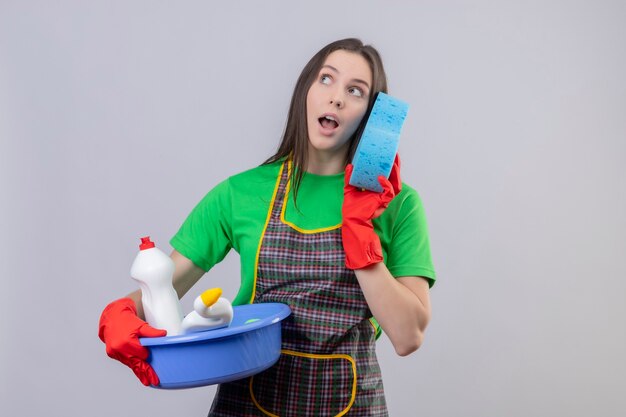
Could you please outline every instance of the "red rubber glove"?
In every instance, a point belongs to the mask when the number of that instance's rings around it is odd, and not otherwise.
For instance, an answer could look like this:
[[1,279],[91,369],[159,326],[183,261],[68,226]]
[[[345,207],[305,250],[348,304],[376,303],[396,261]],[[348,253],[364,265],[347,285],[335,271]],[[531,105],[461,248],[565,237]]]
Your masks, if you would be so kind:
[[144,385],[159,385],[159,379],[152,367],[146,361],[149,355],[149,350],[140,344],[139,337],[156,337],[165,336],[167,331],[156,329],[138,317],[134,301],[128,297],[111,302],[103,311],[99,323],[99,337],[106,345],[106,352],[108,356],[121,362],[130,368]]
[[346,267],[350,269],[360,269],[384,260],[380,240],[373,227],[372,220],[381,215],[392,199],[401,191],[400,168],[400,158],[396,155],[389,179],[379,175],[378,179],[383,189],[381,193],[367,190],[362,190],[349,184],[349,180],[353,170],[352,163],[346,166],[344,182],[344,199],[342,209],[342,233],[343,245],[346,256]]

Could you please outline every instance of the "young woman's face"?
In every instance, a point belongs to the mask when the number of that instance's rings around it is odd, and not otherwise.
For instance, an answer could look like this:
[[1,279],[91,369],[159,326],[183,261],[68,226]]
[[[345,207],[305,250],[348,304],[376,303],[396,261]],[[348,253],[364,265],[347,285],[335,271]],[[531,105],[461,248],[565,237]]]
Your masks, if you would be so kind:
[[325,153],[331,153],[347,150],[350,137],[354,134],[366,112],[372,81],[372,73],[368,62],[359,54],[343,50],[338,50],[331,53],[326,59],[316,79],[309,89],[306,102],[307,108],[307,118],[309,141],[309,150]]

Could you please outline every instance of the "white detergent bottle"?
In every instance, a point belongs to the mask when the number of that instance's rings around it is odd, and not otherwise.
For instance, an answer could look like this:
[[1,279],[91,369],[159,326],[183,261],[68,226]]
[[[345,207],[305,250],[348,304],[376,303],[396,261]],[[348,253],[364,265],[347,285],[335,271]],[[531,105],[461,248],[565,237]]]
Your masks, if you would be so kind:
[[141,241],[140,250],[132,265],[130,273],[131,277],[139,283],[142,293],[142,303],[145,316],[149,325],[158,329],[165,329],[168,336],[178,335],[182,333],[181,328],[181,322],[183,317],[182,308],[176,292],[172,284],[172,280],[175,267],[172,259],[156,247],[149,237],[142,237]]
[[221,297],[222,291],[219,287],[204,292],[194,300],[194,311],[190,312],[183,320],[182,325],[182,329],[184,333],[195,332],[226,327],[232,322],[233,316],[233,309],[231,303],[225,298]]

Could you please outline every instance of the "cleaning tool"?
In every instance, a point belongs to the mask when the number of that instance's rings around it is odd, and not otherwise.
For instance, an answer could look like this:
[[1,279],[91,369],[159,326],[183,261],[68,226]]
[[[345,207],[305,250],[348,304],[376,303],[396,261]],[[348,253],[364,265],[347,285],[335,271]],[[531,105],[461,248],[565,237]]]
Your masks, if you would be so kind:
[[347,269],[360,269],[384,260],[380,240],[374,229],[372,219],[379,217],[394,197],[400,193],[402,185],[400,177],[400,160],[398,155],[396,154],[389,177],[379,176],[378,180],[383,193],[361,189],[349,184],[349,179],[353,171],[353,165],[347,164],[344,179],[344,199],[342,207],[342,240],[346,258],[345,262]]
[[185,317],[182,322],[182,332],[187,333],[216,329],[228,326],[232,322],[233,316],[233,309],[231,303],[225,298],[221,297],[222,291],[220,288],[214,288],[205,291],[194,300],[194,310]]
[[148,236],[141,238],[140,251],[133,262],[130,273],[132,278],[140,283],[142,294],[142,305],[147,322],[154,328],[166,330],[169,336],[177,335],[182,333],[181,324],[183,317],[182,308],[176,292],[173,287],[172,280],[175,266],[171,258],[157,248]]
[[276,303],[260,303],[233,307],[233,319],[229,326],[217,329],[187,333],[182,335],[140,339],[141,344],[151,350],[148,361],[158,376],[160,384],[152,384],[154,388],[167,389],[181,389],[229,382],[256,374],[272,366],[281,355],[281,321],[291,314],[291,310],[286,304]]
[[382,188],[378,180],[379,176],[389,177],[394,159],[398,149],[398,143],[402,127],[409,108],[408,104],[379,91],[370,113],[352,161],[353,169],[349,182],[353,186],[382,193]]

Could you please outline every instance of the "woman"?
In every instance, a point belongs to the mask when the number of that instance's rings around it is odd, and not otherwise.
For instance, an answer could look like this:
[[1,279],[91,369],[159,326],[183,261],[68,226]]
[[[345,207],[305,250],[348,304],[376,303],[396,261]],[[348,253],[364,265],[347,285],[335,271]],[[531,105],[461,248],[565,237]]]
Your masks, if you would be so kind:
[[[241,256],[242,284],[234,303],[282,302],[290,306],[293,314],[283,322],[283,350],[277,365],[254,377],[220,385],[209,416],[336,416],[387,416],[381,375],[375,355],[376,328],[373,314],[401,357],[418,349],[430,317],[429,288],[435,281],[423,211],[417,192],[400,182],[400,163],[397,157],[388,180],[380,176],[383,193],[358,190],[347,183],[352,171],[351,160],[376,93],[387,90],[385,73],[378,51],[356,39],[344,39],[325,46],[308,62],[297,81],[282,142],[276,154],[260,166],[224,180],[204,197],[171,240],[175,265],[174,286],[181,298],[212,266],[221,261],[232,247]],[[143,321],[140,290],[108,305],[101,316],[100,335],[110,356],[128,365],[145,385],[158,384],[158,377],[145,361],[148,352],[138,343],[138,337],[163,336],[166,332],[152,328]]]

